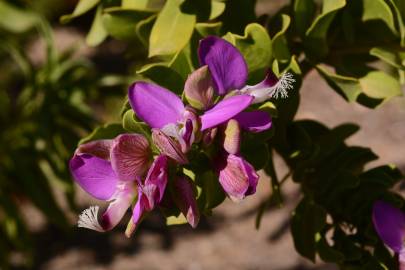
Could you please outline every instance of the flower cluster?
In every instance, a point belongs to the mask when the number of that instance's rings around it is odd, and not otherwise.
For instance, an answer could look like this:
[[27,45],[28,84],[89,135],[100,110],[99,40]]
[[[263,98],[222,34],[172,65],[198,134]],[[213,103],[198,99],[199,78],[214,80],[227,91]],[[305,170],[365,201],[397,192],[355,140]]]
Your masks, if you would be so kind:
[[141,81],[136,82],[129,87],[128,100],[136,116],[150,127],[150,137],[133,133],[120,135],[114,139],[93,141],[79,146],[70,162],[70,170],[75,180],[84,190],[97,199],[110,202],[109,206],[99,219],[98,215],[99,207],[93,206],[83,211],[79,219],[79,226],[99,231],[108,231],[118,224],[128,209],[135,202],[126,233],[128,236],[132,234],[146,213],[158,206],[163,208],[174,209],[182,213],[191,227],[196,227],[199,221],[201,211],[197,202],[198,196],[193,180],[183,172],[191,164],[204,161],[192,160],[196,153],[205,155],[206,165],[218,178],[223,191],[234,201],[240,201],[245,197],[255,193],[259,177],[254,168],[241,154],[240,148],[243,132],[256,133],[271,129],[272,119],[267,112],[249,108],[253,104],[263,102],[273,97],[286,97],[294,81],[291,74],[285,73],[279,80],[270,70],[262,82],[252,86],[247,84],[248,68],[242,54],[230,43],[218,37],[210,36],[200,41],[198,53],[201,67],[189,75],[184,87],[183,100],[171,91],[152,83]]

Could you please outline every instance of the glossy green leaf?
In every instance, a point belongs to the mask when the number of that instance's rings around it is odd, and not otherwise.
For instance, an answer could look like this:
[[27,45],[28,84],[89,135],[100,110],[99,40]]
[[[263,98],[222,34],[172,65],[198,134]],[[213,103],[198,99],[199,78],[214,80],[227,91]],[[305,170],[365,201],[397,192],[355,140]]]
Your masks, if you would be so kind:
[[389,48],[379,47],[375,47],[370,50],[370,54],[377,57],[381,60],[391,65],[396,68],[400,69],[405,70],[405,66],[402,62],[398,54],[398,52]]
[[92,25],[89,32],[86,37],[86,44],[90,46],[96,46],[100,44],[105,40],[108,35],[107,31],[104,27],[102,19],[102,7],[100,4],[97,9]]
[[166,4],[158,16],[151,33],[149,41],[149,57],[160,55],[170,55],[179,52],[189,41],[193,32],[196,21],[196,15],[185,14],[181,12],[180,7],[182,0],[167,0]]
[[211,3],[211,10],[209,18],[209,20],[213,20],[220,16],[224,11],[226,6],[226,3],[220,1],[214,0],[212,0]]
[[379,99],[388,99],[392,97],[402,95],[401,87],[398,80],[387,74],[381,71],[371,71],[365,76],[359,79],[360,84],[364,93],[368,96],[372,98]]
[[115,123],[111,123],[113,124],[107,124],[103,126],[98,127],[91,133],[87,136],[80,140],[79,145],[90,141],[102,139],[112,139],[119,135],[120,134],[125,132],[121,124]]
[[161,86],[166,88],[180,95],[183,91],[184,81],[183,77],[177,72],[174,69],[170,68],[169,63],[155,63],[144,66],[141,70],[137,70],[137,73],[148,78]]
[[248,65],[249,73],[253,73],[262,70],[262,77],[264,73],[263,70],[269,67],[271,62],[272,54],[272,44],[269,36],[265,28],[255,22],[246,26],[244,36],[228,33],[225,38],[236,46],[240,51],[244,57]]
[[216,35],[216,36],[220,35],[220,31],[222,26],[222,22],[215,22],[213,23],[196,23],[195,27],[198,33],[203,37],[205,37],[211,35]]
[[1,18],[0,23],[0,27],[6,30],[11,32],[18,33],[24,32],[32,28],[39,23],[39,19],[38,15],[30,11],[20,9],[10,4],[5,1],[0,1],[0,16]]
[[79,0],[72,14],[62,16],[60,19],[62,23],[67,23],[72,19],[76,17],[80,16],[86,13],[90,10],[94,8],[101,0]]
[[395,27],[394,16],[389,6],[386,1],[382,0],[363,0],[363,10],[362,19],[363,21],[378,20],[382,20],[388,27],[393,33],[397,33],[397,31]]
[[102,18],[104,26],[107,32],[112,36],[117,39],[122,40],[132,40],[137,37],[136,32],[136,25],[141,21],[149,17],[152,13],[149,11],[125,10],[123,9],[110,8],[104,13]]
[[316,8],[316,6],[313,0],[295,0],[294,3],[294,23],[298,33],[302,36],[303,36],[311,24],[312,21],[315,14]]
[[122,0],[121,6],[125,9],[145,10],[156,11],[160,10],[163,6],[164,4],[164,0]]
[[203,173],[196,175],[196,184],[202,188],[200,197],[197,200],[200,209],[201,209],[205,212],[210,212],[210,210],[220,204],[224,201],[226,197],[224,192],[220,184],[218,179],[218,175],[214,174],[212,171],[207,171]]
[[318,56],[322,56],[327,54],[328,50],[327,39],[327,34],[330,26],[337,12],[341,9],[346,5],[346,0],[323,0],[322,11],[320,15],[314,20],[310,27],[306,32],[305,45],[311,54]]
[[145,135],[145,136],[150,137],[150,129],[146,123],[140,122],[136,120],[134,111],[131,109],[127,111],[126,111],[122,118],[122,127],[127,131],[128,131]]
[[137,23],[135,31],[136,31],[136,34],[139,39],[146,48],[149,46],[149,36],[151,32],[153,25],[155,22],[157,15],[153,15],[141,21],[138,23]]
[[284,63],[289,61],[291,57],[287,42],[287,40],[285,36],[286,32],[289,27],[291,22],[291,18],[287,15],[282,13],[281,18],[282,21],[281,26],[281,30],[277,33],[276,33],[272,39],[272,44],[273,54],[274,56],[279,62]]
[[320,75],[325,79],[329,86],[333,88],[336,92],[342,96],[350,102],[356,101],[358,97],[362,92],[361,86],[358,80],[354,78],[340,75],[331,73],[325,69],[318,65],[316,68]]

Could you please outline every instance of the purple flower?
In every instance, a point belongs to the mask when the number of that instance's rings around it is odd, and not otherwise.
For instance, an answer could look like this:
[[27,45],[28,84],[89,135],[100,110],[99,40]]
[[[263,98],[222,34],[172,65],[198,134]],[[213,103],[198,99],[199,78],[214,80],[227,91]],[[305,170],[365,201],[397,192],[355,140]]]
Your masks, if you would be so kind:
[[149,144],[146,138],[138,134],[123,134],[112,140],[101,140],[95,141],[79,146],[69,164],[71,173],[75,181],[88,193],[97,199],[110,202],[109,206],[102,216],[99,223],[98,216],[99,206],[93,206],[83,211],[79,218],[78,226],[87,228],[102,232],[110,230],[116,226],[129,208],[134,197],[134,181],[139,177],[143,175],[149,165],[150,153]]
[[233,201],[238,202],[242,200],[245,196],[250,195],[255,193],[259,177],[252,165],[251,165],[241,157],[238,155],[223,153],[224,156],[220,159],[219,164],[218,170],[219,174],[219,181],[224,190]]
[[219,125],[225,122],[238,114],[250,105],[253,98],[249,95],[240,95],[231,97],[221,101],[198,117],[192,109],[186,107],[178,96],[166,89],[154,84],[145,82],[135,82],[129,89],[129,102],[138,117],[148,124],[152,128],[159,129],[167,135],[174,138],[179,142],[184,153],[189,149],[196,137],[196,133]]
[[162,200],[166,187],[168,179],[168,173],[167,175],[168,165],[168,158],[164,155],[159,155],[154,161],[149,170],[146,177],[143,182],[139,177],[137,182],[138,188],[138,199],[133,211],[133,215],[125,235],[129,236],[134,232],[144,216],[146,212],[152,211]]
[[230,43],[225,40],[215,36],[209,36],[200,41],[198,54],[199,53],[200,64],[203,66],[207,65],[210,71],[213,81],[214,89],[218,95],[225,95],[229,92],[235,90],[240,94],[248,94],[254,97],[253,103],[259,103],[271,98],[280,96],[284,98],[288,96],[287,90],[292,89],[292,83],[295,81],[290,73],[286,73],[279,79],[269,70],[263,81],[255,85],[251,86],[246,84],[248,76],[248,67],[241,53]]
[[396,208],[389,204],[383,201],[376,201],[373,206],[373,213],[372,217],[375,229],[381,240],[390,248],[397,254],[399,254],[399,259],[400,269],[403,270],[405,269],[405,248],[404,244],[405,236],[405,215],[400,209]]
[[193,228],[197,227],[199,221],[200,215],[198,208],[194,190],[189,178],[183,175],[176,178],[173,184],[173,188],[174,194],[173,198],[175,203],[180,210],[186,218],[188,222]]

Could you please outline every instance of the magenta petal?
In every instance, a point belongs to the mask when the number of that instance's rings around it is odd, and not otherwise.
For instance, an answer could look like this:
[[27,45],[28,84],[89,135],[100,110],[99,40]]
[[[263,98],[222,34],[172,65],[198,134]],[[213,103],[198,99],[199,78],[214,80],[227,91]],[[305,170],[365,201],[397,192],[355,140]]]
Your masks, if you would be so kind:
[[113,229],[121,220],[130,206],[134,197],[133,190],[132,188],[128,188],[122,191],[118,194],[113,202],[112,201],[103,215],[102,215],[100,224],[102,228],[106,231]]
[[394,251],[398,253],[401,251],[403,245],[405,230],[405,216],[403,212],[399,209],[394,207],[390,204],[383,201],[376,201],[373,206],[373,221],[375,229],[382,241]]
[[181,100],[177,95],[166,89],[154,84],[146,82],[136,82],[130,86],[128,95],[130,104],[137,116],[153,128],[161,128],[170,123],[175,123],[180,120],[184,111],[184,106]]
[[159,203],[162,199],[165,191],[168,179],[167,168],[168,170],[168,158],[164,155],[159,155],[154,161],[147,174],[144,185],[147,186],[152,185],[157,187],[156,191],[153,197],[155,203]]
[[209,36],[200,41],[198,52],[201,66],[208,65],[210,71],[214,82],[214,85],[219,95],[223,95],[231,90],[240,89],[245,86],[248,74],[248,70],[247,65],[242,55],[237,48],[236,48],[230,43],[218,37],[213,36]]
[[195,229],[198,224],[200,216],[194,192],[193,187],[189,179],[185,176],[181,176],[174,180],[174,189],[175,193],[174,201],[181,211],[186,218],[189,224]]
[[148,205],[147,199],[143,194],[141,190],[139,188],[138,193],[138,199],[133,210],[132,221],[134,222],[135,228],[132,228],[132,230],[135,230],[137,225],[139,225],[139,224],[143,217],[146,211],[147,203]]
[[110,158],[110,151],[112,144],[113,140],[106,139],[104,140],[97,140],[82,144],[78,147],[75,153],[76,154],[88,154],[107,160],[111,159]]
[[254,97],[247,95],[236,95],[238,96],[233,96],[225,99],[216,104],[213,108],[205,112],[201,117],[201,131],[205,130],[209,128],[214,127],[232,118],[248,107],[251,103]]
[[233,118],[238,121],[241,127],[245,130],[256,133],[264,131],[268,129],[272,126],[272,121],[270,116],[267,112],[259,111],[254,111],[250,112],[242,112]]
[[87,192],[94,197],[101,200],[107,200],[111,198],[115,192],[118,179],[114,171],[113,170],[110,162],[100,158],[87,154],[81,154],[73,156],[69,163],[70,170],[76,182]]
[[118,178],[123,181],[134,181],[136,177],[141,177],[148,167],[151,152],[150,152],[148,140],[142,135],[138,134],[122,134],[115,138],[111,150],[111,163],[114,170],[117,174]]
[[232,200],[237,202],[243,199],[245,196],[250,195],[255,193],[259,177],[253,167],[246,161],[242,158],[238,156],[230,154],[226,158],[223,162],[225,163],[223,167],[219,171],[219,179],[220,183],[224,190]]

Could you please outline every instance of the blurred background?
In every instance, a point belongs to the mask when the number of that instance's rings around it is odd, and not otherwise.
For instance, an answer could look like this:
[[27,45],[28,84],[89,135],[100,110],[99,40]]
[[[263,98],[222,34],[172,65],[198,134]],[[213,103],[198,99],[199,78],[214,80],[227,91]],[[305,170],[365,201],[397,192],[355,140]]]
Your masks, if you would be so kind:
[[[289,180],[283,191],[286,199],[283,209],[272,207],[264,214],[260,229],[255,229],[256,209],[270,192],[267,175],[262,174],[258,193],[237,204],[227,201],[210,217],[204,219],[195,231],[187,225],[166,227],[165,222],[158,214],[149,216],[131,239],[124,238],[124,225],[104,234],[77,228],[75,224],[80,210],[101,202],[93,201],[79,188],[73,184],[67,168],[67,163],[79,140],[100,123],[120,121],[120,111],[125,101],[126,87],[136,78],[134,70],[147,62],[147,50],[138,42],[122,42],[116,39],[107,39],[97,47],[86,46],[86,36],[92,24],[94,14],[87,14],[65,24],[60,23],[61,16],[71,13],[77,4],[76,0],[53,1],[49,0],[1,0],[0,5],[0,241],[0,269],[242,269],[296,270],[301,269],[338,269],[331,265],[315,264],[302,258],[296,253],[289,230],[289,221],[292,211],[301,198],[297,186]],[[305,79],[301,91],[301,102],[296,119],[316,119],[331,127],[347,122],[356,122],[363,128],[349,139],[349,144],[371,147],[381,159],[370,165],[396,163],[404,173],[405,166],[404,157],[405,139],[405,102],[403,98],[394,98],[378,109],[372,110],[356,104],[349,104],[332,91],[326,90],[329,86],[314,72],[310,72]],[[256,6],[256,15],[271,14],[286,1],[260,0]],[[276,163],[278,175],[284,175],[288,168],[278,158]]]

